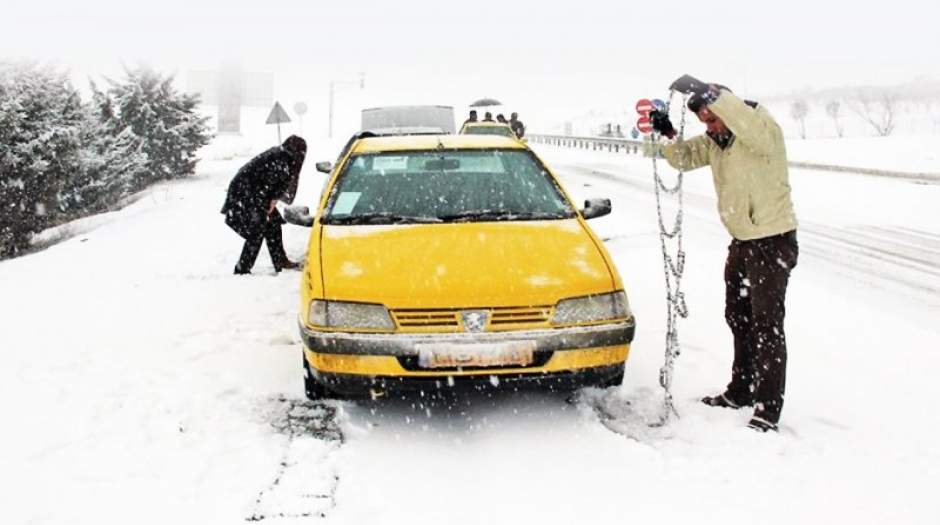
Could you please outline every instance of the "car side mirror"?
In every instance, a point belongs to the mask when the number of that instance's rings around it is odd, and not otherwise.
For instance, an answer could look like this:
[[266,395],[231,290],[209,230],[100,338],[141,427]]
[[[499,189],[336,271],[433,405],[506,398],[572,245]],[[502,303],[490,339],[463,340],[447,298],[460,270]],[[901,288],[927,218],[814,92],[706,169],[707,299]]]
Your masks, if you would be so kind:
[[320,172],[329,174],[332,170],[332,166],[331,162],[327,161],[316,162],[315,168]]
[[289,223],[300,226],[312,227],[314,221],[314,217],[310,215],[309,207],[297,205],[284,207],[284,219]]
[[585,201],[585,206],[581,213],[584,219],[590,219],[607,215],[611,213],[612,208],[610,199],[589,199]]

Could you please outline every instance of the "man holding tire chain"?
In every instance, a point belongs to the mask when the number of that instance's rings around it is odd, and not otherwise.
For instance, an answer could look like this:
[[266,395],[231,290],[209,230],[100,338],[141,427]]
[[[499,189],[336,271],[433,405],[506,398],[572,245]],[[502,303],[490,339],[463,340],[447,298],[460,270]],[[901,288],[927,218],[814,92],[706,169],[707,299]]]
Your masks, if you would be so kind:
[[[670,85],[671,89],[689,95],[687,106],[707,127],[706,134],[686,140],[668,143],[660,149],[671,166],[684,172],[710,165],[716,190],[720,217],[731,237],[725,269],[726,299],[725,317],[734,337],[734,357],[731,380],[723,393],[702,398],[706,405],[736,409],[753,405],[754,412],[748,426],[759,431],[776,431],[784,400],[787,354],[784,326],[786,290],[790,273],[797,263],[798,251],[796,232],[797,224],[791,199],[785,145],[781,129],[766,109],[754,102],[740,99],[724,86],[706,83],[685,74]],[[653,129],[672,140],[677,135],[666,112],[652,111],[650,117]]]

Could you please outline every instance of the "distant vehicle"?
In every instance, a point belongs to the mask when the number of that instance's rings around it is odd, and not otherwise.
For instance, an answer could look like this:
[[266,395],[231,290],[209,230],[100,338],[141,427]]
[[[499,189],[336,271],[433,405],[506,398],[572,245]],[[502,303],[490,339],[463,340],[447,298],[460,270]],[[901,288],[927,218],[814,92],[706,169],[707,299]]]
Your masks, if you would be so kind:
[[516,385],[527,383],[550,389],[565,385],[620,385],[635,326],[621,279],[606,249],[584,220],[610,213],[610,200],[593,199],[577,210],[551,170],[518,139],[496,136],[452,135],[379,136],[362,131],[352,138],[331,174],[317,209],[306,224],[312,226],[306,270],[301,278],[299,327],[303,343],[304,387],[310,400],[340,395],[377,396],[399,390],[431,391],[465,385]]
[[397,134],[425,134],[433,132],[444,134],[454,134],[456,128],[453,107],[441,105],[409,105],[405,106],[389,106],[363,109],[361,115],[361,131],[382,131],[384,135],[396,129],[403,131]]
[[474,135],[495,135],[508,137],[516,139],[518,138],[515,133],[508,124],[497,122],[489,122],[480,121],[476,122],[468,122],[463,125],[459,134]]

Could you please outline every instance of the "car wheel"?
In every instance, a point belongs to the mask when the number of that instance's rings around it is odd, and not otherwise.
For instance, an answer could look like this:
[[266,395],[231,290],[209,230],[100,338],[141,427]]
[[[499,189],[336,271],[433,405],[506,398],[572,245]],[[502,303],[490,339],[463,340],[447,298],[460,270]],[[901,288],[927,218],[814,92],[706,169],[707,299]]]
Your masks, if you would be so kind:
[[329,396],[329,392],[327,388],[316,380],[310,368],[305,356],[302,356],[303,360],[304,376],[304,388],[306,397],[312,401],[321,400],[326,398]]
[[625,369],[625,365],[621,364],[617,373],[612,377],[602,382],[600,385],[603,388],[607,388],[614,387],[622,385],[624,379]]

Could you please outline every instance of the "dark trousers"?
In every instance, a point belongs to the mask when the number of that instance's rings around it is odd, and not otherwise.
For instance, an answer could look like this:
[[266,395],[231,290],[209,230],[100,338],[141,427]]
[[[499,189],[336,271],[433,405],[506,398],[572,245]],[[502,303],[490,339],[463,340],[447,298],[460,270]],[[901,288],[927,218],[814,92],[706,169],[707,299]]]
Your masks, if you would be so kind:
[[280,271],[286,264],[288,260],[282,241],[281,222],[269,217],[260,231],[245,238],[245,242],[238,262],[235,268],[235,274],[248,274],[254,265],[261,248],[262,242],[266,243],[275,270]]
[[749,241],[731,240],[725,268],[726,300],[725,318],[734,336],[734,361],[732,367],[732,378],[726,393],[732,400],[741,405],[755,404],[755,414],[775,424],[779,421],[784,399],[787,353],[784,326],[786,290],[790,273],[797,263],[798,251],[796,231]]

